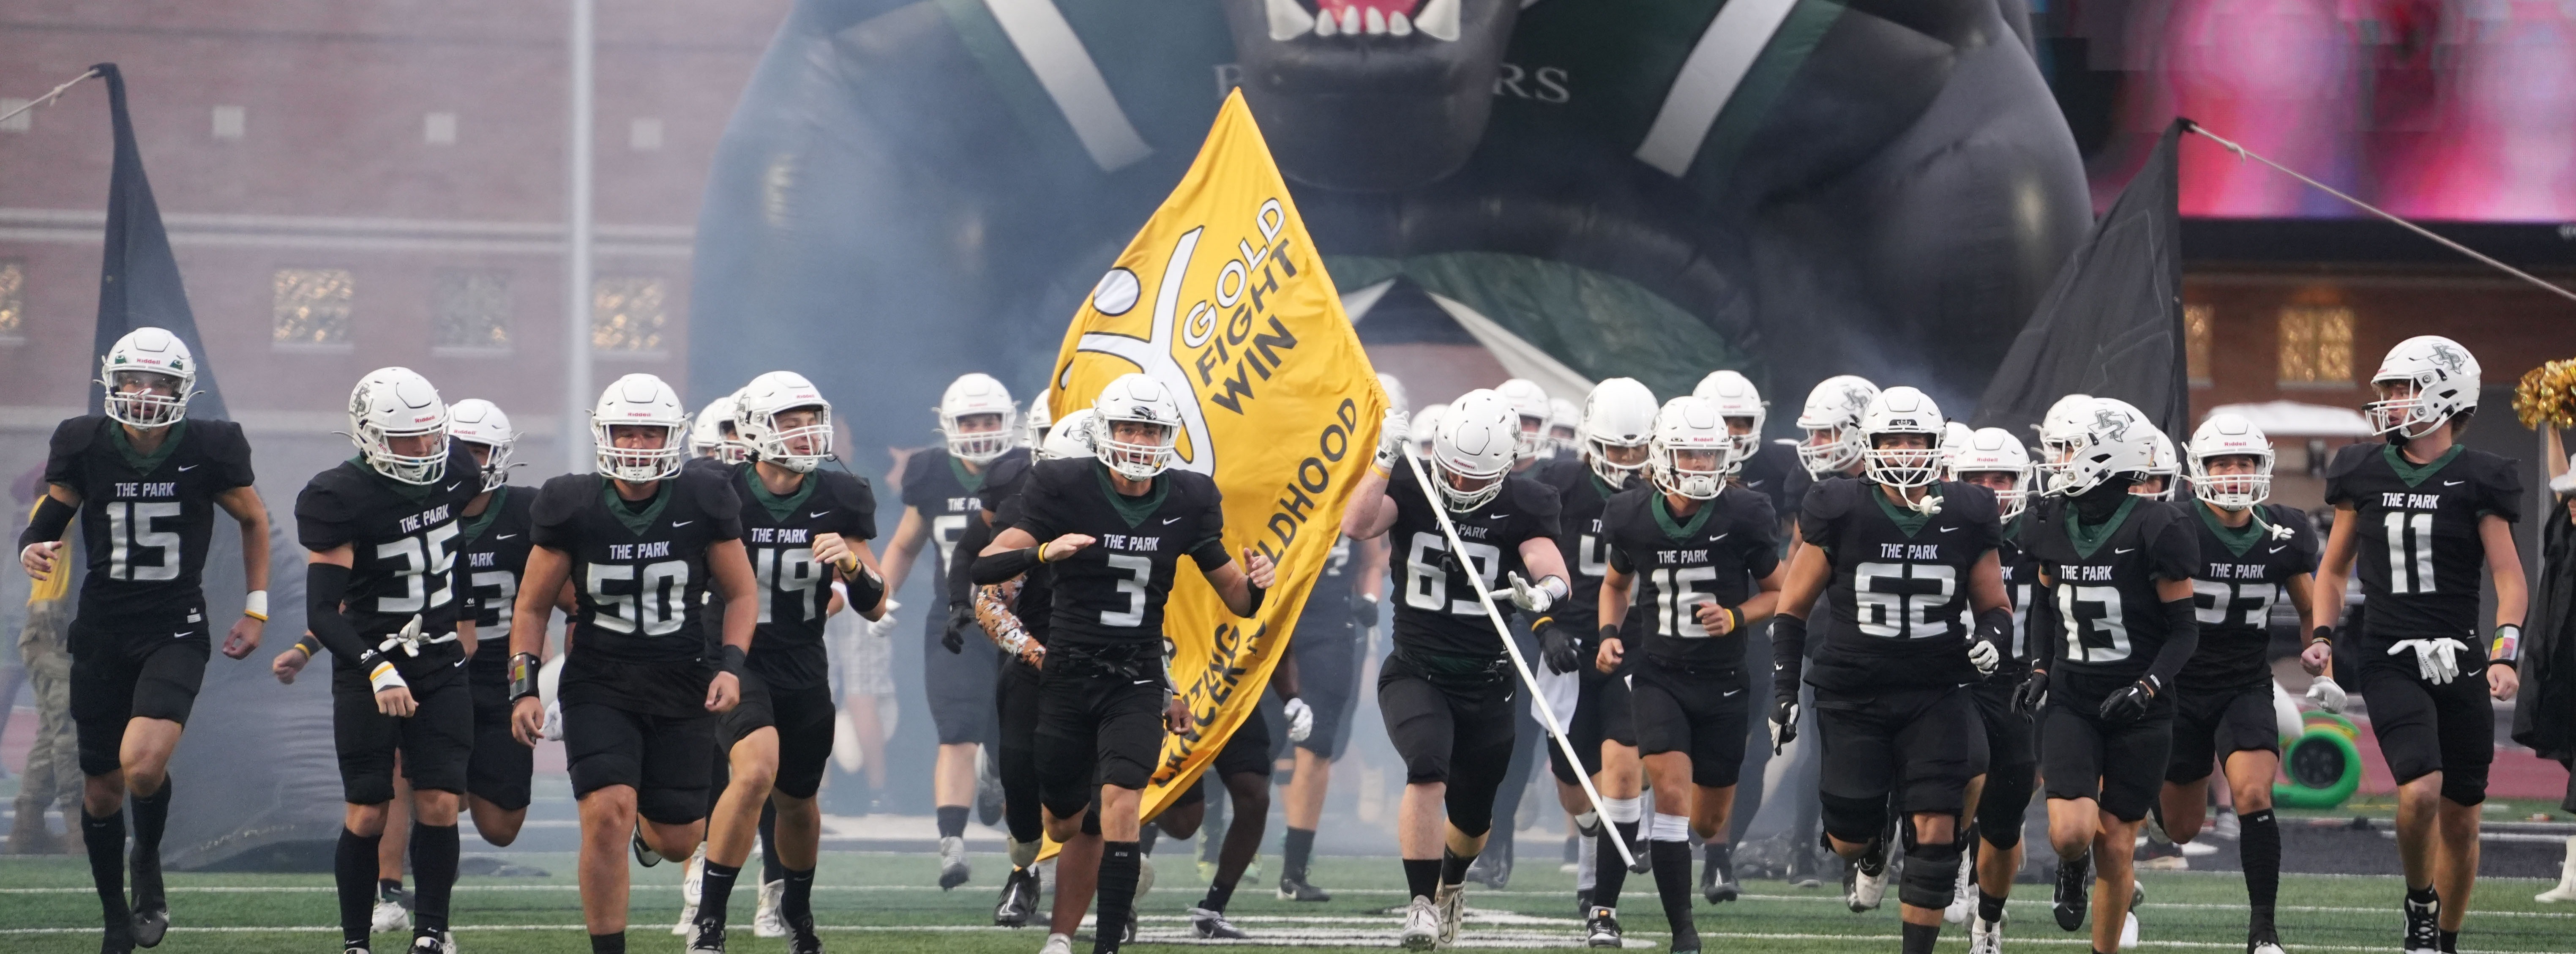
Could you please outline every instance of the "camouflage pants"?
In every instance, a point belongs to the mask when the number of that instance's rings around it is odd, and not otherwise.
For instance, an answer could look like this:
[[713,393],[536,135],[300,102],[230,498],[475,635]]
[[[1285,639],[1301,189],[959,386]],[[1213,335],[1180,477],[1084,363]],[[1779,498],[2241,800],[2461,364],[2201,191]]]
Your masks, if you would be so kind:
[[84,780],[79,768],[74,722],[69,711],[68,690],[71,659],[67,646],[67,631],[75,605],[70,599],[31,603],[18,646],[39,717],[37,732],[26,761],[15,808],[20,818],[39,817],[50,807],[59,806],[67,821],[76,817]]

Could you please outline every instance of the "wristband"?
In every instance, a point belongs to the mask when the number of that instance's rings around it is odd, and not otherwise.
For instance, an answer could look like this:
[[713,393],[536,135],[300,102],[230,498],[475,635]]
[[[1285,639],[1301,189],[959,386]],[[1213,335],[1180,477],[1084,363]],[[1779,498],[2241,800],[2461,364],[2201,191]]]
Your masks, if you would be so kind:
[[2495,628],[2489,653],[2490,663],[2515,664],[2518,658],[2518,644],[2522,626],[2515,624],[2501,624]]
[[727,644],[722,647],[720,669],[724,672],[736,675],[738,679],[742,677],[745,671],[746,652],[740,647]]
[[308,631],[301,636],[290,648],[303,651],[310,658],[318,656],[322,646],[318,637]]
[[514,703],[521,698],[540,696],[539,676],[541,661],[535,654],[520,653],[511,657],[509,664],[509,698]]
[[251,591],[246,594],[243,615],[265,622],[269,619],[268,606],[268,593],[265,589]]
[[1743,625],[1743,619],[1741,613],[1734,607],[1722,607],[1723,611],[1727,614],[1730,621],[1730,633],[1740,630]]
[[1266,596],[1267,588],[1252,584],[1247,578],[1246,582],[1248,593],[1248,608],[1244,618],[1252,618],[1257,617],[1263,605]]
[[377,657],[371,653],[361,658],[361,663],[369,666],[368,677],[373,691],[382,692],[389,689],[407,687],[406,683],[391,660]]
[[2322,643],[2331,646],[2334,635],[2333,627],[2321,625],[2313,628],[2311,635],[2310,644]]
[[1030,548],[1034,558],[1035,563],[1042,565],[1047,562],[1045,557],[1046,545],[1042,543]]

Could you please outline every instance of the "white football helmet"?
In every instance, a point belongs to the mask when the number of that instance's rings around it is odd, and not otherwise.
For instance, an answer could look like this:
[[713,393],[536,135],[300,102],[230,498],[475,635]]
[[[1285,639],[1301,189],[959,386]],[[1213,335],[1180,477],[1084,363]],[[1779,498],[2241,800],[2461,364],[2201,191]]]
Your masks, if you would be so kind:
[[1445,417],[1451,405],[1444,403],[1436,403],[1426,406],[1415,413],[1408,427],[1408,434],[1416,441],[1418,452],[1427,456],[1431,451],[1439,424]]
[[2169,436],[2157,429],[2152,436],[2152,461],[2143,479],[2162,482],[2154,490],[2147,490],[2144,481],[2132,491],[2156,500],[2167,501],[2175,498],[2180,480],[2181,466],[2176,448]]
[[[1142,373],[1131,372],[1114,379],[1094,402],[1091,423],[1096,456],[1118,474],[1131,480],[1148,480],[1167,469],[1175,457],[1182,419],[1177,401],[1164,384]],[[1157,435],[1142,441],[1122,441],[1116,435],[1116,425],[1123,423],[1141,424],[1160,429]]]
[[1392,374],[1379,372],[1376,378],[1386,396],[1389,411],[1400,416],[1410,417],[1411,412],[1407,391],[1401,380]]
[[2006,429],[1989,427],[1973,430],[1946,462],[1947,480],[1966,480],[1972,475],[1984,473],[2003,473],[2010,476],[2012,483],[2008,489],[1994,489],[2002,521],[2008,522],[2025,510],[2033,477],[2030,458],[2023,443]]
[[1521,378],[1511,378],[1492,390],[1514,410],[1518,418],[1521,435],[1518,440],[1518,456],[1523,459],[1542,458],[1547,447],[1548,425],[1551,409],[1548,394],[1537,383]]
[[1034,450],[1042,445],[1045,438],[1054,425],[1048,389],[1041,388],[1033,397],[1025,415],[1023,443]]
[[[1666,403],[1656,415],[1649,456],[1652,478],[1658,490],[1697,500],[1711,500],[1718,496],[1734,466],[1736,442],[1714,402],[1695,396],[1680,396]],[[1697,458],[1705,453],[1705,461],[1684,461],[1685,453]],[[1684,466],[1688,463],[1703,463],[1707,466]]]
[[[833,456],[833,433],[830,404],[807,378],[793,371],[775,371],[761,374],[733,396],[737,441],[757,458],[798,473],[810,473]],[[788,428],[780,426],[778,415],[801,408],[812,408],[818,416],[806,426]]]
[[1811,390],[1796,424],[1807,434],[1797,449],[1800,461],[1812,477],[1819,480],[1842,473],[1861,460],[1865,445],[1859,429],[1862,415],[1880,390],[1872,383],[1854,375],[1840,375],[1823,380]]
[[[102,356],[99,382],[106,390],[104,410],[112,420],[140,429],[162,428],[181,420],[195,392],[196,363],[185,344],[167,331],[156,327],[141,327],[123,336]],[[121,384],[168,384],[169,394],[157,394],[149,388],[125,393]],[[157,383],[142,375],[157,375],[168,380]]]
[[2083,412],[2083,425],[2067,447],[2068,456],[2045,491],[2052,495],[2073,497],[2091,490],[2117,475],[2142,477],[2153,467],[2157,430],[2125,402],[2107,399],[2093,399]]
[[[1014,430],[1017,410],[1007,389],[997,379],[982,373],[969,373],[953,381],[944,392],[937,411],[940,430],[953,457],[979,465],[988,463],[1010,450],[1022,436]],[[991,414],[997,417],[997,426],[989,430],[967,431],[960,424],[965,418]]]
[[1750,427],[1745,433],[1732,435],[1737,447],[1732,459],[1737,468],[1759,451],[1767,412],[1767,404],[1751,381],[1740,373],[1732,370],[1720,370],[1709,373],[1694,389],[1693,395],[1711,401],[1726,419],[1748,418]]
[[1471,512],[1498,496],[1519,455],[1521,412],[1495,390],[1477,388],[1453,402],[1438,422],[1431,449],[1432,478],[1452,512]]
[[[1929,486],[1940,477],[1940,444],[1946,429],[1940,410],[1929,396],[1910,386],[1896,386],[1879,393],[1869,401],[1857,429],[1864,444],[1863,461],[1867,478],[1881,485],[1905,489]],[[1923,437],[1925,446],[1919,449],[1878,448],[1879,438],[1909,433]]]
[[2481,366],[2468,350],[2447,337],[2427,335],[2405,339],[2389,351],[2370,381],[2381,398],[2365,405],[2365,414],[2379,434],[2394,434],[2407,439],[2424,436],[2460,414],[2477,408],[2481,383]]
[[1548,424],[1548,458],[1557,459],[1579,452],[1581,408],[1573,402],[1562,398],[1551,397],[1550,402],[1551,411]]
[[[386,477],[409,485],[430,485],[444,478],[449,452],[449,409],[428,379],[405,367],[384,367],[365,375],[352,391],[348,407],[349,435],[369,465]],[[434,439],[420,454],[401,454],[392,449],[391,439],[425,436]]]
[[490,455],[480,469],[482,490],[489,491],[508,483],[509,460],[517,435],[507,415],[489,400],[474,398],[459,401],[449,406],[449,435],[452,440],[484,445],[490,448]]
[[1582,455],[1593,473],[1612,489],[1625,488],[1630,477],[1644,470],[1648,461],[1623,466],[1609,460],[1608,447],[1634,448],[1649,445],[1656,431],[1659,408],[1650,388],[1630,377],[1609,378],[1597,384],[1586,398],[1579,434]]
[[1092,422],[1094,414],[1090,408],[1078,408],[1068,413],[1049,430],[1043,442],[1036,450],[1037,457],[1047,460],[1089,458],[1097,456]]
[[[598,472],[630,484],[657,481],[676,475],[684,461],[684,446],[690,424],[675,390],[652,374],[636,373],[623,376],[605,389],[593,408],[591,420]],[[638,427],[664,430],[663,438],[656,447],[622,448],[615,445],[613,427]]]
[[2033,463],[2042,494],[2055,494],[2054,487],[2071,452],[2071,448],[2091,419],[2089,412],[2094,399],[2086,394],[2069,394],[2055,401],[2046,413],[2038,429],[2039,456]]
[[699,411],[691,428],[689,443],[689,455],[697,457],[712,457],[727,465],[736,464],[748,459],[748,446],[741,441],[738,431],[736,404],[739,392],[713,399]]
[[1966,444],[1973,431],[1966,423],[1955,420],[1946,421],[1944,432],[1938,446],[1942,479],[1948,479],[1946,475],[1950,472],[1949,466],[1955,457]]
[[[2268,500],[2276,453],[2264,433],[2247,419],[2232,413],[2213,414],[2197,428],[2189,443],[2188,468],[2196,499],[2229,510],[2244,510]],[[2252,474],[2211,475],[2206,468],[2210,459],[2228,456],[2252,457],[2256,466]]]

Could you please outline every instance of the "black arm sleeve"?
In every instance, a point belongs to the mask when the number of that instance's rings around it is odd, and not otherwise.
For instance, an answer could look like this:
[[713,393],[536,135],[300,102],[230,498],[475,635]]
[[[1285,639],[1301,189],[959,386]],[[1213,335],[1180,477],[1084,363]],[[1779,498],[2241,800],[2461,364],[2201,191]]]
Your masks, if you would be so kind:
[[[986,520],[969,517],[955,544],[954,553],[980,553],[1000,531]],[[970,580],[970,574],[949,573],[944,581],[947,587],[945,602],[950,606],[972,606],[974,586],[982,582]],[[854,590],[851,597],[855,600],[859,594]]]
[[2057,653],[2062,643],[2062,625],[2057,613],[2051,586],[2034,581],[2034,590],[2026,624],[2027,646],[2030,656],[2026,662],[2032,669],[2043,670],[2053,669],[2057,660]]
[[1992,608],[1977,614],[1975,638],[1981,641],[1992,643],[2000,650],[2009,650],[2013,624],[2013,615],[2009,606]]
[[994,554],[978,556],[970,568],[975,585],[992,585],[1006,582],[1025,573],[1039,564],[1038,555],[1040,548],[1033,546]]
[[307,564],[307,624],[312,633],[337,656],[353,664],[358,663],[370,650],[341,612],[341,604],[352,572],[350,568],[323,562],[312,562]]
[[20,536],[18,546],[21,551],[35,544],[62,540],[78,510],[47,494],[40,499],[27,527]]
[[2196,601],[2188,597],[2163,603],[2168,631],[2163,645],[2146,673],[2156,679],[2160,686],[2170,686],[2181,668],[2195,654],[2198,638],[2198,624],[2195,611]]
[[1798,684],[1802,676],[1806,653],[1807,621],[1795,615],[1781,614],[1773,616],[1771,633],[1774,668],[1773,677],[1775,698],[1795,698],[1799,692]]

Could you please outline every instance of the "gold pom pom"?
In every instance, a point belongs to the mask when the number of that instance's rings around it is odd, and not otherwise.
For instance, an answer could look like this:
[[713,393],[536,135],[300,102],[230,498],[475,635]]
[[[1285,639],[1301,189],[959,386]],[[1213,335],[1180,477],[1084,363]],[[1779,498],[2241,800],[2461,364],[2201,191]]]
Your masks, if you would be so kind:
[[2513,406],[2519,420],[2528,428],[2538,429],[2544,422],[2553,427],[2564,429],[2576,425],[2576,358],[2548,362],[2527,372],[2517,385]]

